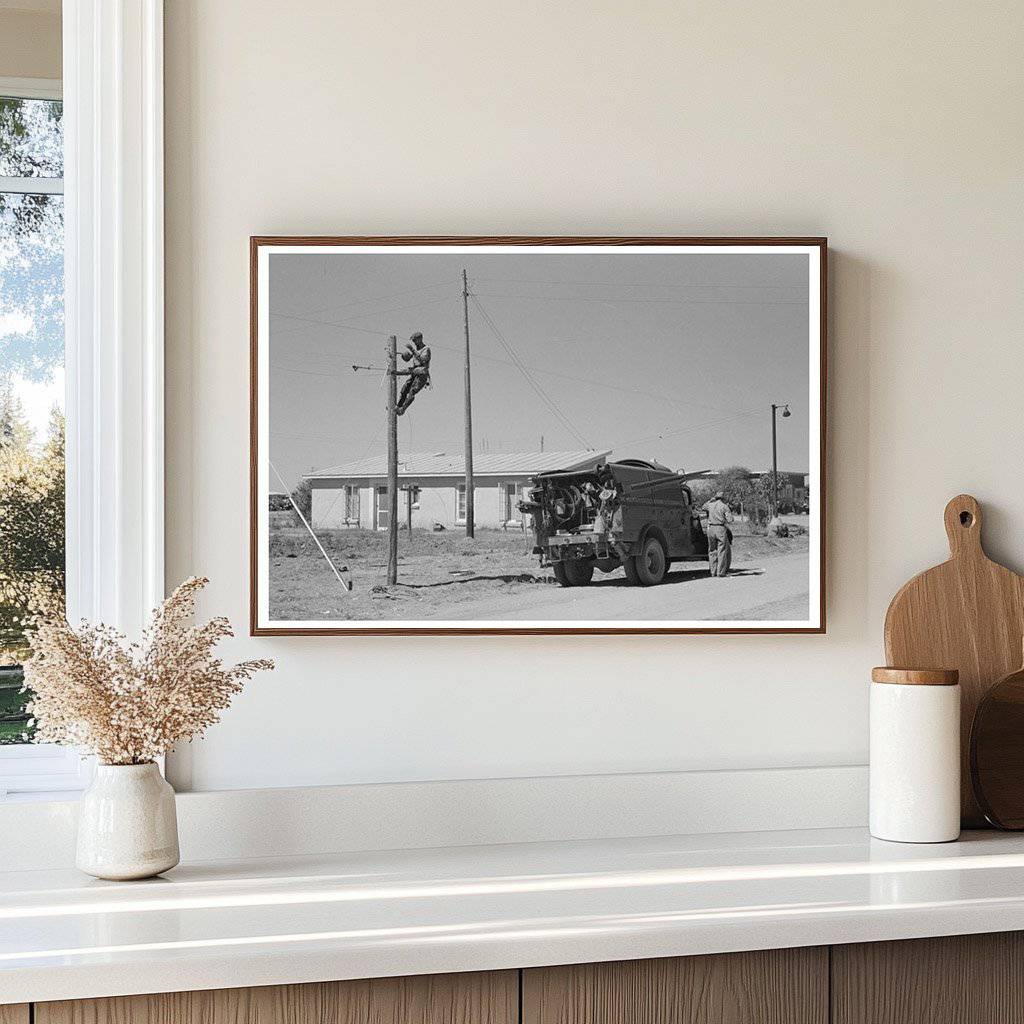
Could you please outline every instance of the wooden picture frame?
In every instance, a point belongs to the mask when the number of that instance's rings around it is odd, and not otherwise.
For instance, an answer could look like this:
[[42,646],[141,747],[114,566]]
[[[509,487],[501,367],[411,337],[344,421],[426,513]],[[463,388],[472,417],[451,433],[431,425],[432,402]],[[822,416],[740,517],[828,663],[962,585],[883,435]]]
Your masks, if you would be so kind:
[[[826,421],[827,367],[827,240],[823,237],[800,237],[572,236],[253,236],[250,240],[250,631],[252,636],[435,635],[523,635],[568,634],[620,635],[635,634],[823,634],[826,630]],[[538,256],[587,254],[598,258],[621,255],[690,256],[695,257],[765,255],[807,257],[808,276],[806,288],[807,356],[807,392],[797,397],[764,393],[763,416],[771,415],[773,439],[777,411],[788,417],[790,404],[803,410],[808,428],[807,464],[805,472],[808,576],[807,615],[802,619],[744,620],[735,621],[691,619],[675,621],[642,618],[617,620],[561,619],[520,621],[511,619],[461,620],[426,618],[413,620],[381,618],[345,620],[302,617],[294,620],[270,614],[271,565],[270,504],[271,497],[270,470],[278,471],[269,458],[270,376],[269,356],[272,332],[270,326],[271,256],[311,256],[330,257],[416,255],[425,257],[464,255],[469,263],[476,255],[520,257],[529,253]],[[284,488],[279,494],[279,501],[291,503],[287,512],[297,525],[301,519],[308,534],[302,558],[312,558],[314,540],[325,560],[321,568],[329,587],[338,586],[337,601],[331,601],[339,606],[354,592],[365,607],[365,592],[370,583],[366,573],[356,582],[349,571],[342,571],[337,559],[317,540],[318,533],[332,538],[334,534],[306,521],[294,499],[295,492],[287,473],[276,476]],[[715,298],[649,298],[650,290],[674,288],[670,285],[609,284],[610,289],[641,288],[644,299],[608,298],[605,304],[613,307],[631,301],[652,306],[658,302],[676,304],[708,303],[729,308],[754,305],[796,306],[799,302],[793,299],[749,299],[737,302]],[[373,495],[381,494],[376,467],[363,475],[350,477],[359,483],[343,484],[341,475],[306,474],[312,501],[314,491],[333,487],[335,504],[341,490]],[[751,473],[752,486],[762,486],[767,477],[774,492],[769,507],[777,518],[780,509],[779,488],[782,477],[797,479],[800,472],[783,472],[782,466],[775,472]],[[762,289],[750,292],[756,296],[777,294],[771,290],[794,286],[763,284],[729,284],[681,284],[689,289],[720,289],[695,293],[716,295],[733,288]],[[293,313],[287,315],[301,334],[304,321],[314,325],[312,331],[330,328],[364,330],[367,337],[387,332],[321,320]],[[574,280],[566,284],[578,289],[564,301],[595,300],[591,292],[582,297],[577,291],[592,282]],[[412,508],[412,495],[423,492],[411,470],[404,489],[408,491],[408,505]],[[537,377],[509,348],[509,366],[522,367],[525,380]],[[365,513],[356,497],[356,526],[366,533]],[[524,297],[524,301],[543,306],[542,300],[555,301],[555,297],[549,293]],[[463,300],[468,318],[469,300],[479,301],[467,285]],[[461,495],[456,492],[454,524],[463,503]],[[312,379],[326,374],[296,368],[291,373],[306,373]],[[381,379],[389,386],[397,378],[384,372]],[[386,589],[374,592],[392,598],[386,584],[372,583]],[[369,530],[378,529],[380,522],[376,510]],[[398,506],[388,490],[389,512]],[[360,302],[373,303],[373,296],[349,304],[350,309]],[[491,319],[497,338],[505,337]],[[454,368],[454,359],[449,358],[446,374]],[[298,538],[302,526],[290,527]],[[344,472],[355,473],[353,461]],[[545,559],[554,550],[544,546]],[[558,592],[543,590],[545,598]],[[729,586],[737,581],[724,581],[720,586]],[[697,484],[691,479],[688,486],[696,490]],[[662,543],[663,555],[671,555]],[[502,295],[500,299],[512,299],[516,296]],[[301,396],[292,403],[304,404]],[[696,497],[690,498],[696,512]],[[614,446],[615,460],[621,458]],[[426,590],[427,582],[416,585]],[[524,522],[530,513],[522,511]],[[516,485],[514,494],[523,494]],[[552,283],[534,281],[533,285]],[[678,587],[694,585],[681,582]],[[400,363],[392,364],[401,372]],[[290,280],[302,280],[293,274]],[[539,518],[530,522],[548,522]],[[409,526],[414,525],[410,512]],[[733,266],[726,261],[718,265]],[[598,382],[584,381],[587,386]],[[538,562],[534,556],[531,568]],[[481,456],[473,454],[473,462]],[[410,544],[414,534],[408,533]]]

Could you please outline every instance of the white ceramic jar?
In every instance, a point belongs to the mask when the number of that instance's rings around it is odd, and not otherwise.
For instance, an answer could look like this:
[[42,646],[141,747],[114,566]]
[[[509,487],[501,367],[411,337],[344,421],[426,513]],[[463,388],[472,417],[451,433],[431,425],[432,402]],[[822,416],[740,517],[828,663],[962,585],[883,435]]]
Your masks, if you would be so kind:
[[152,877],[175,866],[180,860],[174,791],[161,774],[157,765],[151,762],[139,765],[97,765],[93,782],[81,797],[76,863],[80,870],[96,877],[113,880],[125,880]]
[[870,691],[870,833],[878,839],[910,843],[947,842],[958,838],[960,830],[960,690],[957,671],[948,670],[875,668]]

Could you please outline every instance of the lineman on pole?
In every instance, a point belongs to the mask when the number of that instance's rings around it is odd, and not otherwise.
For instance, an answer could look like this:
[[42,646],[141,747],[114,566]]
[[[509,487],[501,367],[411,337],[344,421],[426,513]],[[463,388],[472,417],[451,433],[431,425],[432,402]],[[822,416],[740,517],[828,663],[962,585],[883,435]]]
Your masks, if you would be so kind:
[[430,383],[430,374],[429,369],[431,357],[430,349],[425,345],[421,331],[411,335],[410,339],[401,355],[403,361],[411,364],[410,369],[396,370],[396,375],[409,377],[402,389],[396,411],[399,416],[403,415],[412,403],[419,391]]

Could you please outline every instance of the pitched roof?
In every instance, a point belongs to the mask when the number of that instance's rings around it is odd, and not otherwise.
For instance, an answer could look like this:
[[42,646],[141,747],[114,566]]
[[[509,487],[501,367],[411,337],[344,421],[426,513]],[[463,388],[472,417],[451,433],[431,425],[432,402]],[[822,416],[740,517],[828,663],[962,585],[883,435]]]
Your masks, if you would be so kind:
[[[528,476],[550,471],[570,470],[602,462],[611,450],[597,451],[543,452],[525,453],[475,453],[473,459],[474,476]],[[399,476],[432,477],[464,476],[465,472],[463,453],[414,453],[399,459]],[[345,463],[306,475],[306,479],[382,477],[387,475],[387,455],[380,454],[374,456]]]

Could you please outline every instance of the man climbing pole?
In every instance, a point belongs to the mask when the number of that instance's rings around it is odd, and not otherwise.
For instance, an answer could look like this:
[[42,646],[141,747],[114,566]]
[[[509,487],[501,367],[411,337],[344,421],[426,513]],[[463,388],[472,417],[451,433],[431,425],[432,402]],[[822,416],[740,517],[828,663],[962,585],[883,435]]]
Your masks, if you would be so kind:
[[410,369],[396,370],[396,375],[409,377],[402,389],[396,411],[400,417],[409,408],[419,391],[430,383],[430,374],[429,369],[431,357],[430,349],[425,345],[421,331],[411,335],[410,340],[401,354],[402,361],[411,364]]

